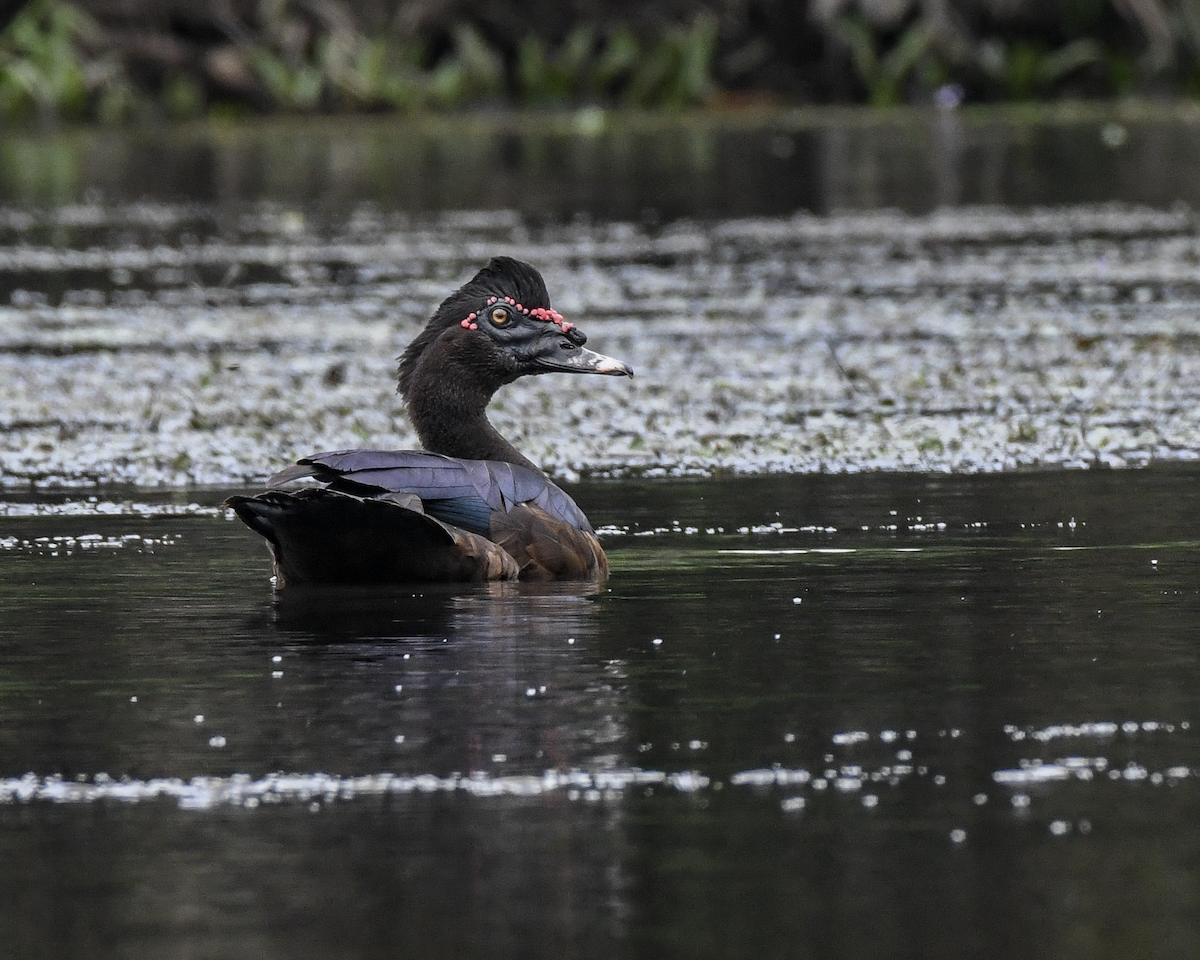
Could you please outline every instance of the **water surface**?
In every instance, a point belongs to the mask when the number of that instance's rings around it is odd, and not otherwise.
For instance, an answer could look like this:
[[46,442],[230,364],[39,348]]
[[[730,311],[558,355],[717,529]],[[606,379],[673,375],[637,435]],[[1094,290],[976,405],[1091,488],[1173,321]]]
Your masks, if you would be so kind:
[[1198,656],[1197,472],[1182,469],[958,477],[894,475],[591,483],[573,490],[603,530],[614,576],[599,592],[531,587],[309,592],[272,597],[261,544],[214,508],[216,493],[10,501],[0,522],[0,850],[5,866],[0,906],[13,956],[190,954],[230,956],[609,956],[1098,957],[1187,955],[1200,945],[1195,896]]
[[[1200,954],[1198,754],[1197,369],[1197,122],[1194,110],[1119,107],[1020,117],[978,111],[644,119],[597,114],[396,123],[381,121],[5,135],[0,152],[0,934],[10,956],[421,957],[1176,957]],[[414,444],[392,386],[393,359],[447,291],[499,251],[533,259],[596,347],[634,363],[638,380],[515,384],[493,405],[496,424],[557,477],[620,476],[571,488],[602,533],[614,574],[603,588],[469,587],[272,593],[263,545],[217,507],[225,495],[312,449]]]
[[682,217],[746,217],[896,208],[913,214],[958,205],[1059,206],[1114,201],[1159,206],[1200,203],[1200,113],[1193,104],[1131,104],[1069,104],[1018,109],[970,108],[951,110],[755,110],[673,115],[584,111],[416,118],[273,119],[249,123],[6,134],[0,145],[0,202],[33,208],[90,202],[192,202],[232,216],[245,205],[268,201],[340,218],[354,204],[370,201],[386,211],[517,210],[532,218],[668,221]]

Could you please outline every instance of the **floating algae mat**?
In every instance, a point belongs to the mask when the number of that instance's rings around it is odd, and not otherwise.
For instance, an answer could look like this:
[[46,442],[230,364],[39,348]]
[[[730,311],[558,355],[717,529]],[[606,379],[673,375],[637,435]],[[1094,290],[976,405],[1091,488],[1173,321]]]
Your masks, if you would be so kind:
[[529,456],[557,476],[891,470],[982,471],[1048,466],[1134,465],[1193,458],[1200,449],[1200,275],[1200,238],[1190,211],[1106,206],[1027,211],[972,207],[916,216],[895,212],[680,221],[655,227],[630,222],[535,224],[512,212],[414,216],[358,205],[336,220],[261,204],[219,230],[209,210],[141,203],[0,213],[0,481],[9,486],[244,484],[307,452],[369,445],[387,448],[416,445],[394,388],[395,359],[445,294],[496,251],[516,252],[542,268],[558,310],[584,323],[598,347],[632,364],[637,379],[619,385],[540,378],[506,387],[491,408],[494,423]]

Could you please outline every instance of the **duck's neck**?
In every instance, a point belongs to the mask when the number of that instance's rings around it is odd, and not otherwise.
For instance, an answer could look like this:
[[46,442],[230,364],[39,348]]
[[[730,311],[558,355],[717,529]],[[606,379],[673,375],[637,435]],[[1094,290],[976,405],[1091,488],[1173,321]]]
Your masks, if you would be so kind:
[[409,416],[425,450],[456,458],[500,461],[537,469],[535,465],[525,457],[495,429],[486,416],[486,408],[494,391],[466,366],[445,357],[438,363],[422,363],[415,371],[406,396]]
[[516,464],[536,469],[535,465],[525,457],[495,429],[482,410],[469,414],[461,410],[447,411],[436,404],[414,398],[409,400],[409,416],[415,427],[423,447],[428,451],[457,458],[500,461]]

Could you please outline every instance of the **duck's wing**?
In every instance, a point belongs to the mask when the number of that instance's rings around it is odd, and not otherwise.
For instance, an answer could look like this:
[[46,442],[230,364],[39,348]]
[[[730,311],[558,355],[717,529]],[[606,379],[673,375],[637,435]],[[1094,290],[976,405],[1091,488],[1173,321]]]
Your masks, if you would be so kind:
[[571,497],[538,471],[506,462],[459,459],[421,451],[348,450],[323,453],[307,457],[273,477],[267,486],[273,489],[310,476],[330,489],[366,498],[392,500],[415,495],[428,515],[487,537],[496,511],[507,514],[517,507],[537,508],[550,518],[586,533],[593,533],[590,523]]
[[422,512],[419,501],[408,505],[396,499],[363,497],[322,486],[291,491],[271,490],[253,497],[231,497],[225,502],[243,522],[269,541],[278,585],[323,584],[376,584],[414,582],[463,582],[518,578],[521,569],[510,554],[491,539],[446,523]]
[[[269,540],[279,583],[352,583],[502,579],[546,579],[603,580],[609,571],[604,553],[586,517],[570,497],[536,470],[501,462],[457,459],[419,451],[349,450],[313,455],[280,472],[268,482],[268,491],[255,497],[232,497],[226,502],[248,526]],[[301,479],[317,482],[299,487]]]

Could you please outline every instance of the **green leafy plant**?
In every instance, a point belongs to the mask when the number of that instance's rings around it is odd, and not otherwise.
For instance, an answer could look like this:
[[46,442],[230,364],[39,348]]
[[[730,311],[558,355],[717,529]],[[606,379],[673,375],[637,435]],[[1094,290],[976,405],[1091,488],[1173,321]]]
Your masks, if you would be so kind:
[[18,14],[0,39],[0,109],[7,118],[35,114],[41,119],[78,118],[84,115],[91,89],[97,78],[88,71],[76,48],[75,41],[80,34],[95,28],[90,20],[75,8],[45,0],[34,0]]
[[500,55],[486,44],[479,32],[469,25],[463,24],[454,29],[453,36],[453,52],[438,63],[429,76],[428,85],[429,98],[436,106],[454,106],[470,100],[499,97],[505,90],[504,64]]
[[336,37],[330,37],[321,46],[318,54],[323,70],[334,90],[351,105],[370,108],[387,107],[402,110],[410,110],[420,107],[427,98],[422,68],[423,52],[421,45],[396,43],[385,37],[374,37],[355,44]]
[[541,38],[531,34],[522,40],[518,48],[515,74],[517,95],[522,102],[530,104],[562,103],[594,89],[598,78],[596,69],[596,38],[594,29],[589,26],[582,26],[571,32],[557,51],[551,52]]
[[717,22],[711,15],[701,14],[689,28],[675,28],[667,30],[659,41],[643,52],[634,66],[623,98],[633,105],[677,108],[702,101],[711,95],[714,88],[711,73],[717,38]]
[[0,37],[0,116],[13,121],[33,117],[44,123],[93,117],[104,122],[120,121],[145,112],[148,102],[144,94],[132,84],[117,53],[92,53],[100,46],[98,28],[92,19],[74,6],[54,0],[33,0],[19,12]]
[[571,32],[556,50],[552,50],[539,38],[531,35],[520,44],[516,58],[515,91],[518,101],[524,104],[564,103],[581,99],[613,99],[636,106],[677,108],[705,101],[716,87],[711,75],[717,39],[717,25],[713,16],[701,15],[690,26],[670,29],[657,39],[642,43],[627,26],[620,26],[601,38],[592,26],[582,26]]
[[835,25],[835,32],[848,49],[856,74],[866,89],[869,102],[874,106],[891,106],[900,102],[905,82],[929,50],[932,34],[922,22],[915,23],[902,32],[892,47],[885,51],[881,50],[875,34],[860,17],[842,17]]
[[612,93],[617,90],[620,84],[631,76],[642,57],[641,47],[634,33],[626,26],[622,25],[613,30],[593,59],[591,65],[592,76],[591,87],[593,93]]
[[368,38],[346,33],[333,33],[317,38],[311,55],[303,58],[259,44],[245,51],[246,62],[276,107],[295,112],[311,112],[327,107],[417,109],[430,106],[453,107],[473,100],[500,97],[505,93],[504,63],[498,53],[487,45],[478,32],[467,24],[455,28],[451,50],[430,68],[423,67],[424,51],[419,44],[399,42],[387,36]]
[[314,63],[303,61],[293,63],[287,58],[268,48],[257,46],[248,49],[245,54],[246,63],[265,88],[275,106],[285,110],[303,112],[311,111],[319,106],[326,80],[319,67]]
[[[228,57],[229,71],[164,60],[158,75],[122,48],[118,32],[106,34],[70,0],[29,0],[0,36],[0,118],[8,120],[115,122],[145,116],[179,119],[223,113],[240,116],[263,107],[292,112],[449,109],[482,102],[502,102],[518,106],[621,105],[652,109],[675,109],[709,103],[717,89],[718,19],[705,12],[688,23],[662,24],[654,32],[599,20],[577,26],[560,39],[549,40],[533,26],[524,37],[486,35],[464,20],[446,34],[415,36],[392,31],[363,35],[351,0],[257,0],[243,20],[229,20],[212,51]],[[954,83],[989,98],[1021,100],[1046,99],[1067,88],[1087,94],[1124,95],[1151,84],[1200,98],[1200,0],[1119,5],[1116,0],[1061,0],[1046,24],[994,17],[980,37],[938,28],[932,15],[919,15],[901,29],[882,30],[857,13],[826,22],[804,21],[816,40],[839,42],[870,105],[888,106],[902,102],[910,88],[932,90]],[[754,64],[789,55],[764,37],[751,43]],[[738,50],[725,50],[724,68],[734,84],[753,72],[729,66]],[[1154,26],[1154,32],[1121,29],[1132,20]]]
[[1001,86],[1008,97],[1015,100],[1028,100],[1051,92],[1073,73],[1090,65],[1105,62],[1104,51],[1094,40],[1080,39],[1071,42],[1056,50],[1048,51],[1030,42],[1018,41],[1006,46],[998,41],[984,45],[981,49],[978,61],[985,74]]

